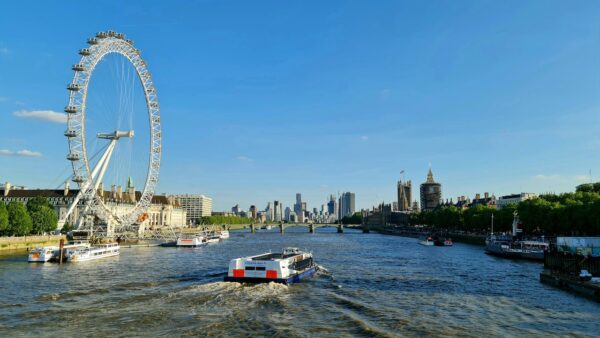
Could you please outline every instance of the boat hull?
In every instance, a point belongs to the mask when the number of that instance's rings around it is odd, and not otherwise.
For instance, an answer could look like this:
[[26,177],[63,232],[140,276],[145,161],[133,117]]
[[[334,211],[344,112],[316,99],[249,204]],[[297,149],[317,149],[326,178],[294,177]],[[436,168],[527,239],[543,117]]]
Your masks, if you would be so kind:
[[504,249],[494,245],[488,245],[485,250],[486,254],[495,256],[500,257],[514,259],[520,259],[540,261],[544,261],[544,252],[519,251],[517,250]]
[[313,275],[317,272],[318,268],[316,265],[299,273],[293,275],[286,278],[270,278],[248,277],[232,277],[228,276],[224,277],[224,281],[230,282],[249,283],[268,283],[272,282],[277,283],[288,285],[299,282],[303,279],[307,278]]
[[55,255],[49,255],[45,253],[30,253],[28,256],[28,262],[33,263],[42,263],[49,262],[52,258]]
[[71,262],[82,262],[107,258],[110,257],[118,256],[121,254],[118,252],[112,252],[114,253],[109,253],[101,255],[94,256],[90,255],[86,256],[78,256],[67,258]]

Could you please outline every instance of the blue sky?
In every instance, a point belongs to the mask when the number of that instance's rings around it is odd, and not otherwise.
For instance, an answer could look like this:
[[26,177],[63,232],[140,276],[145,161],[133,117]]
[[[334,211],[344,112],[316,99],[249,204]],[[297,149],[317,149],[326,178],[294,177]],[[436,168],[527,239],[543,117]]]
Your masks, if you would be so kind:
[[30,187],[55,188],[70,174],[62,116],[39,111],[61,112],[69,98],[65,87],[72,77],[70,66],[78,60],[77,50],[97,31],[110,29],[123,32],[134,41],[148,63],[158,90],[163,124],[164,152],[159,193],[202,193],[214,198],[215,210],[225,210],[238,203],[246,210],[252,203],[263,209],[268,201],[277,199],[290,206],[296,192],[301,192],[311,208],[325,202],[327,194],[345,191],[356,192],[357,208],[395,199],[395,183],[403,169],[416,186],[424,180],[430,163],[446,198],[488,191],[497,195],[519,192],[560,192],[573,190],[575,185],[600,176],[600,3],[595,1],[235,1],[148,1],[142,2],[92,1],[13,1],[0,4],[0,180]]

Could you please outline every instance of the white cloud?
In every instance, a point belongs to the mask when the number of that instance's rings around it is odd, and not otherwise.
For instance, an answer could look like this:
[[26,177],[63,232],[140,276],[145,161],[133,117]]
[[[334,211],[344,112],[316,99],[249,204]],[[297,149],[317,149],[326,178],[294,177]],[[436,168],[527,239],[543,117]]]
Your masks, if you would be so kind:
[[6,149],[0,149],[0,156],[7,156],[28,157],[40,157],[43,155],[39,152],[37,152],[25,149],[16,151],[17,152]]
[[363,141],[368,141],[369,139],[369,137],[365,135],[364,135],[359,138]]
[[49,110],[27,111],[23,110],[19,111],[13,113],[14,116],[22,118],[28,118],[47,121],[55,123],[67,123],[67,114]]
[[252,162],[253,160],[253,159],[246,156],[240,155],[235,158],[239,161],[246,162]]

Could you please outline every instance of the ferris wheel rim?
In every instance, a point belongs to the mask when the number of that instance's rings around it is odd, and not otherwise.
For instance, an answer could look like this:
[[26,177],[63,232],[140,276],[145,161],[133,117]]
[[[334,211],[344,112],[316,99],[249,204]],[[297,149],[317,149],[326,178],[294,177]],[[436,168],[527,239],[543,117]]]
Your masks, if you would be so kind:
[[74,76],[73,81],[66,87],[69,91],[69,103],[65,110],[68,118],[66,135],[69,143],[69,153],[67,157],[72,163],[74,180],[82,189],[82,182],[90,176],[91,170],[87,150],[85,134],[86,124],[85,120],[88,89],[94,70],[100,61],[109,54],[116,53],[127,59],[134,69],[143,89],[149,121],[150,134],[149,160],[144,185],[139,200],[134,196],[134,207],[122,214],[112,212],[95,190],[93,198],[97,207],[95,211],[100,218],[108,222],[109,218],[115,218],[123,227],[133,224],[141,214],[145,212],[150,205],[155,192],[160,170],[162,136],[160,118],[160,108],[153,81],[145,61],[142,59],[140,51],[134,47],[132,40],[126,40],[123,34],[109,31],[98,33],[95,38],[90,38],[88,42],[90,46],[79,51],[81,57],[78,64],[73,65]]

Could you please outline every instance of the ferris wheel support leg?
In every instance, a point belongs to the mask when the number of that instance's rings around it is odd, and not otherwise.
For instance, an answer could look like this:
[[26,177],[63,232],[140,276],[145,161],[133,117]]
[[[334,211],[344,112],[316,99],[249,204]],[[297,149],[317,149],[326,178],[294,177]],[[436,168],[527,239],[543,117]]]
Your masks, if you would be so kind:
[[[112,140],[106,150],[89,177],[80,188],[79,191],[66,213],[58,223],[59,229],[63,227],[66,221],[70,215],[77,206],[79,201],[83,196],[93,182],[94,178],[98,175],[98,173],[102,167],[103,168],[102,175],[106,169],[105,163],[107,163],[111,156],[114,149],[115,143],[116,140]],[[96,190],[101,179],[96,182],[95,188]]]
[[[92,197],[95,193],[101,183],[113,153],[116,143],[116,139],[113,139],[109,145],[105,154],[106,156],[101,159],[102,163],[99,161],[95,168],[91,178],[92,181],[96,179],[93,190],[90,193],[87,189],[83,192],[91,195],[87,197],[87,201],[85,207],[78,222],[77,227],[78,228],[80,227],[82,222],[85,218],[92,202]],[[100,168],[100,172],[98,175],[98,170],[96,170]]]

